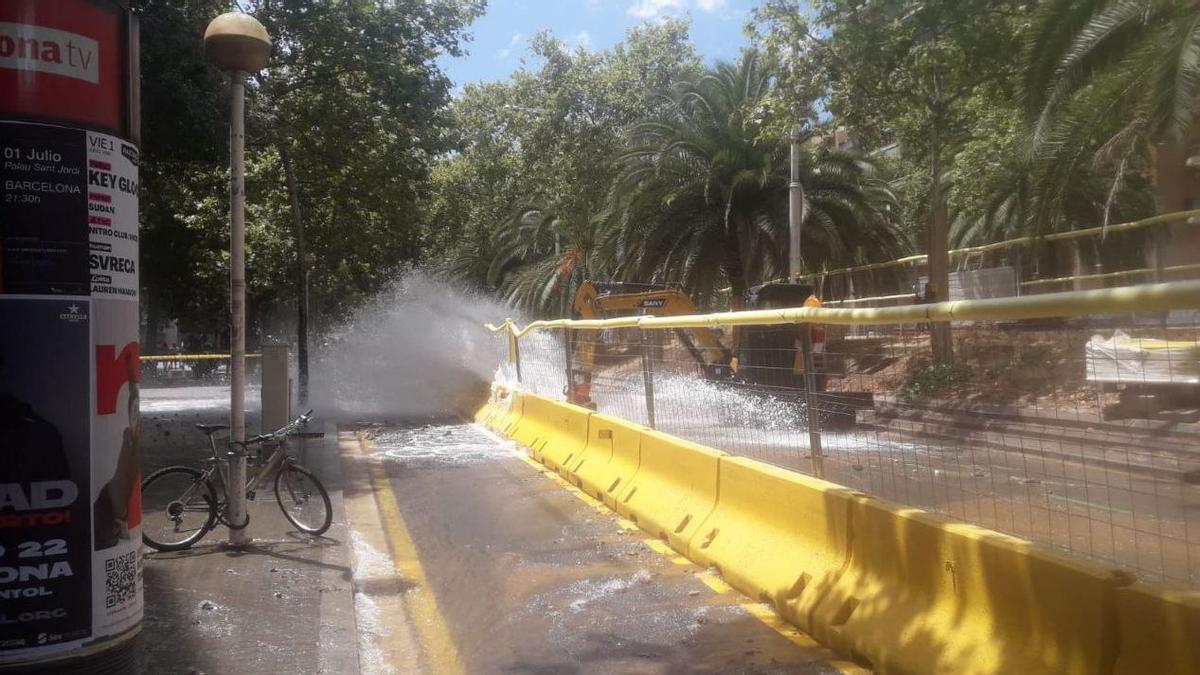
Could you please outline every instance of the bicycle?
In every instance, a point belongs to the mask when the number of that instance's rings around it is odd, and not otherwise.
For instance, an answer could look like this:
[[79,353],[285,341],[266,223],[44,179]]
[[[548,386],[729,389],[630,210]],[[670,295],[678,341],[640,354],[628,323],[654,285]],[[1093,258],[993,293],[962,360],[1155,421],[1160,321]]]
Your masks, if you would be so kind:
[[[191,547],[219,523],[240,530],[248,525],[249,513],[241,524],[231,524],[226,517],[225,489],[218,491],[214,478],[224,487],[228,485],[228,462],[220,459],[214,434],[227,429],[228,425],[195,424],[196,428],[208,438],[213,457],[206,460],[203,470],[185,466],[171,466],[157,470],[144,479],[141,486],[143,514],[142,535],[144,544],[158,551],[179,551]],[[246,496],[249,501],[254,501],[256,488],[275,470],[274,493],[285,518],[299,530],[311,535],[321,535],[332,525],[332,506],[327,492],[315,475],[287,452],[287,439],[295,436],[318,437],[324,434],[302,432],[312,414],[312,410],[271,433],[256,436],[241,443],[231,442],[229,456],[236,456],[237,445],[244,454],[251,446],[259,446],[257,456],[246,459],[261,468],[248,479]],[[275,447],[265,459],[264,451],[269,444]]]

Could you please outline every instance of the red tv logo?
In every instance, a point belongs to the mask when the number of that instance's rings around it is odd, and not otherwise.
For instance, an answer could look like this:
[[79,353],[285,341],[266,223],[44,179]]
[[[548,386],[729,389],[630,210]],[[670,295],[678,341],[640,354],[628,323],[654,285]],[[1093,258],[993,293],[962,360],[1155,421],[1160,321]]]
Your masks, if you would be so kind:
[[28,24],[0,22],[0,68],[27,71],[35,71],[69,77],[97,84],[100,72],[98,44],[96,40],[70,32]]

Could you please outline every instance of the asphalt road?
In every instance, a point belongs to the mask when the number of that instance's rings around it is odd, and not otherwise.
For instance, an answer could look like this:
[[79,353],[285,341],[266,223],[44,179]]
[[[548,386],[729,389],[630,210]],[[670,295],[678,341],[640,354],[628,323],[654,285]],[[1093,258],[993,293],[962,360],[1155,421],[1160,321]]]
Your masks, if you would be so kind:
[[431,425],[405,428],[374,428],[363,434],[341,433],[340,446],[346,469],[346,501],[353,541],[362,670],[368,672],[573,673],[826,673],[854,669],[779,620],[764,606],[753,604],[711,574],[692,565],[518,453],[513,445],[470,425]]

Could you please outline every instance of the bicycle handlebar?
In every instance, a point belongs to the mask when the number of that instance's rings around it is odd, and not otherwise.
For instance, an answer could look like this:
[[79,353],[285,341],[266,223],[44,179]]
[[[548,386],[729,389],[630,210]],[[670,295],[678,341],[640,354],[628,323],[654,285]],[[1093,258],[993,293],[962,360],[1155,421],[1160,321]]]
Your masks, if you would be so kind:
[[272,440],[277,440],[282,439],[297,433],[299,429],[307,425],[310,420],[313,413],[312,408],[309,411],[299,416],[287,424],[273,431],[266,434],[261,434],[246,440],[239,445],[246,447],[253,444],[257,444]]

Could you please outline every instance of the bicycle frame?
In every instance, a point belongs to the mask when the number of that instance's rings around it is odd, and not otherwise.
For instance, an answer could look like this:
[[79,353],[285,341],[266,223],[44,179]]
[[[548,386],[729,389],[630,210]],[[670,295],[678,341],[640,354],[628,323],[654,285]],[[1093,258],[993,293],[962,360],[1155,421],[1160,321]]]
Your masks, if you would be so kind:
[[[252,494],[261,483],[281,464],[292,459],[287,451],[287,444],[286,439],[282,438],[276,441],[276,446],[271,454],[254,476],[248,477],[246,489],[248,494]],[[206,461],[207,466],[203,473],[205,479],[211,479],[215,473],[220,483],[218,498],[223,499],[227,497],[226,493],[228,484],[229,460],[221,458],[214,435],[208,435],[212,457]]]

